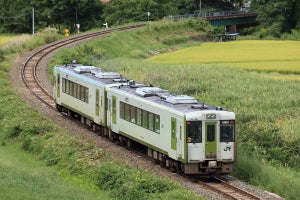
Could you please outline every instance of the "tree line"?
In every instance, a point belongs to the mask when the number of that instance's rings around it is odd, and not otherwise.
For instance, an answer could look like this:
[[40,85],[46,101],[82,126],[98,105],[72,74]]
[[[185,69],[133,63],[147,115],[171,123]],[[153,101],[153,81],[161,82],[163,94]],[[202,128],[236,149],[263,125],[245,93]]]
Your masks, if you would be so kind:
[[[209,12],[229,10],[239,10],[247,0],[149,0],[107,0],[106,4],[104,0],[67,0],[63,1],[59,0],[0,0],[0,33],[30,33],[34,22],[35,30],[41,30],[47,27],[54,27],[61,31],[68,27],[72,32],[77,29],[76,24],[80,24],[80,29],[83,31],[98,27],[103,27],[104,22],[110,25],[117,25],[135,21],[159,20],[166,16],[172,15],[191,14],[202,12]],[[283,32],[287,32],[292,29],[300,27],[300,0],[251,0],[251,11],[259,13],[257,19],[262,29],[264,29],[272,35],[277,36]]]
[[111,25],[116,24],[122,24],[127,22],[138,21],[157,20],[169,15],[189,14],[192,13],[199,12],[199,2],[204,10],[210,11],[223,10],[229,10],[233,9],[232,3],[221,0],[209,1],[211,0],[138,0],[111,0],[107,3],[101,0],[39,0],[0,0],[0,32],[21,33],[31,33],[33,21],[32,19],[34,16],[34,25],[37,30],[51,26],[63,31],[67,27],[70,29],[76,29],[76,24],[80,24],[80,29],[84,31],[96,27],[102,27],[105,22]]

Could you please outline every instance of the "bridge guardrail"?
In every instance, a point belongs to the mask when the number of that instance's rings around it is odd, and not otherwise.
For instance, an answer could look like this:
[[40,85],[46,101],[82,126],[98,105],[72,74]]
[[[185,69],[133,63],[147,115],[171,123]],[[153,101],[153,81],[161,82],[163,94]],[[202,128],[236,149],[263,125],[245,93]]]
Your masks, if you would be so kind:
[[254,14],[256,13],[251,13],[246,10],[242,10],[244,11],[231,11],[213,12],[204,13],[192,14],[183,15],[169,16],[165,16],[164,19],[176,21],[186,19],[202,18],[209,19],[207,18],[220,17],[224,17],[238,15]]

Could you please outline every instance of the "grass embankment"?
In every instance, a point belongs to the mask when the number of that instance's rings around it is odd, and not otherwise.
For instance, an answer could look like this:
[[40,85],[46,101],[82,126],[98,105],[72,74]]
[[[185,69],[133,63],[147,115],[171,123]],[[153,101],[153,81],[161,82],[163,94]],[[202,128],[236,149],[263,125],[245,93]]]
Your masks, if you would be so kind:
[[71,176],[58,172],[59,174],[52,168],[47,167],[44,162],[39,161],[34,157],[32,155],[20,150],[20,146],[11,143],[4,146],[0,146],[0,171],[1,169],[0,178],[0,199],[12,200],[19,199],[100,199],[109,199],[109,193],[101,192],[101,197],[95,187],[81,187],[79,183],[84,183],[75,177],[70,181]]
[[[52,65],[62,64],[76,59],[81,63],[96,65],[106,70],[117,71],[126,77],[130,77],[146,84],[153,84],[180,94],[186,94],[197,97],[201,101],[232,110],[237,114],[237,131],[238,159],[235,169],[235,174],[246,181],[265,189],[276,193],[288,199],[296,199],[300,196],[299,192],[300,182],[299,167],[300,159],[299,154],[300,138],[299,115],[300,103],[299,88],[300,84],[299,79],[280,79],[266,78],[266,74],[255,72],[264,70],[263,59],[259,50],[251,51],[252,67],[256,66],[254,58],[260,58],[259,68],[251,68],[252,72],[235,67],[228,67],[228,61],[222,66],[221,62],[214,64],[216,58],[211,56],[210,64],[198,64],[202,62],[191,64],[159,64],[143,60],[154,52],[163,53],[179,49],[186,46],[195,45],[195,31],[188,23],[183,26],[170,23],[164,26],[154,24],[146,29],[124,33],[116,33],[106,38],[72,49],[65,49],[52,61]],[[241,52],[246,50],[242,40],[231,43],[222,43],[204,44],[203,47],[212,45],[210,52],[218,51],[219,53],[228,51]],[[266,53],[275,51],[272,45],[267,48],[266,44],[270,41],[245,41],[250,46],[259,43]],[[294,43],[290,41],[275,43],[277,49],[286,48]],[[298,68],[293,67],[291,71],[285,73],[297,73]],[[182,54],[170,58],[169,63]],[[189,38],[182,40],[173,40],[179,37]],[[185,61],[198,59],[189,57]],[[271,69],[276,72],[282,67]],[[239,59],[243,59],[244,55],[240,54]],[[174,41],[170,43],[166,43],[169,39]],[[206,52],[198,52],[197,56]],[[298,49],[293,48],[296,52]]]
[[[10,198],[9,194],[13,193],[12,199],[120,199],[202,199],[202,198],[166,179],[152,175],[139,169],[131,169],[123,163],[114,159],[104,150],[100,148],[96,148],[93,141],[84,137],[72,135],[58,128],[46,119],[42,117],[33,109],[22,101],[13,90],[8,79],[8,73],[13,62],[14,56],[25,51],[31,50],[36,47],[61,37],[52,33],[50,34],[36,34],[34,38],[29,36],[23,36],[24,41],[17,40],[18,45],[7,45],[5,49],[1,48],[0,75],[0,101],[1,105],[0,116],[0,156],[6,161],[0,163],[0,177],[3,178],[1,184],[10,184],[10,188],[5,185],[1,188],[0,198]],[[32,153],[35,158],[39,159],[44,162],[37,162],[32,160],[32,156],[22,153],[23,150]],[[54,168],[46,168],[50,166]]]

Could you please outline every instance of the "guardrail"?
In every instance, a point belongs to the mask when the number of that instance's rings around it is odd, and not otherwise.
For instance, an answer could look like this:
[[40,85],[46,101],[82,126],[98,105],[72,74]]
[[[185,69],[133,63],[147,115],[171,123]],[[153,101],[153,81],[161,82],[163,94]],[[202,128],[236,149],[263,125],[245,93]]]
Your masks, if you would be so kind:
[[240,16],[244,15],[255,14],[255,13],[248,12],[248,10],[245,10],[241,11],[230,11],[214,12],[202,13],[194,14],[180,15],[172,16],[168,16],[164,17],[164,19],[176,21],[186,19],[203,18],[208,19],[218,17],[226,17],[235,16],[239,15]]

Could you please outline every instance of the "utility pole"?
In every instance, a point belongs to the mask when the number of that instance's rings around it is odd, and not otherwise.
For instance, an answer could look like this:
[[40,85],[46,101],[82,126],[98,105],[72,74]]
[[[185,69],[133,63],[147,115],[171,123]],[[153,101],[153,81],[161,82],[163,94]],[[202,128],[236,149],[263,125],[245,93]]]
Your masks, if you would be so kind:
[[202,0],[200,0],[199,3],[199,15],[201,13],[202,5]]
[[33,36],[35,31],[34,30],[34,6],[32,9],[32,32]]

